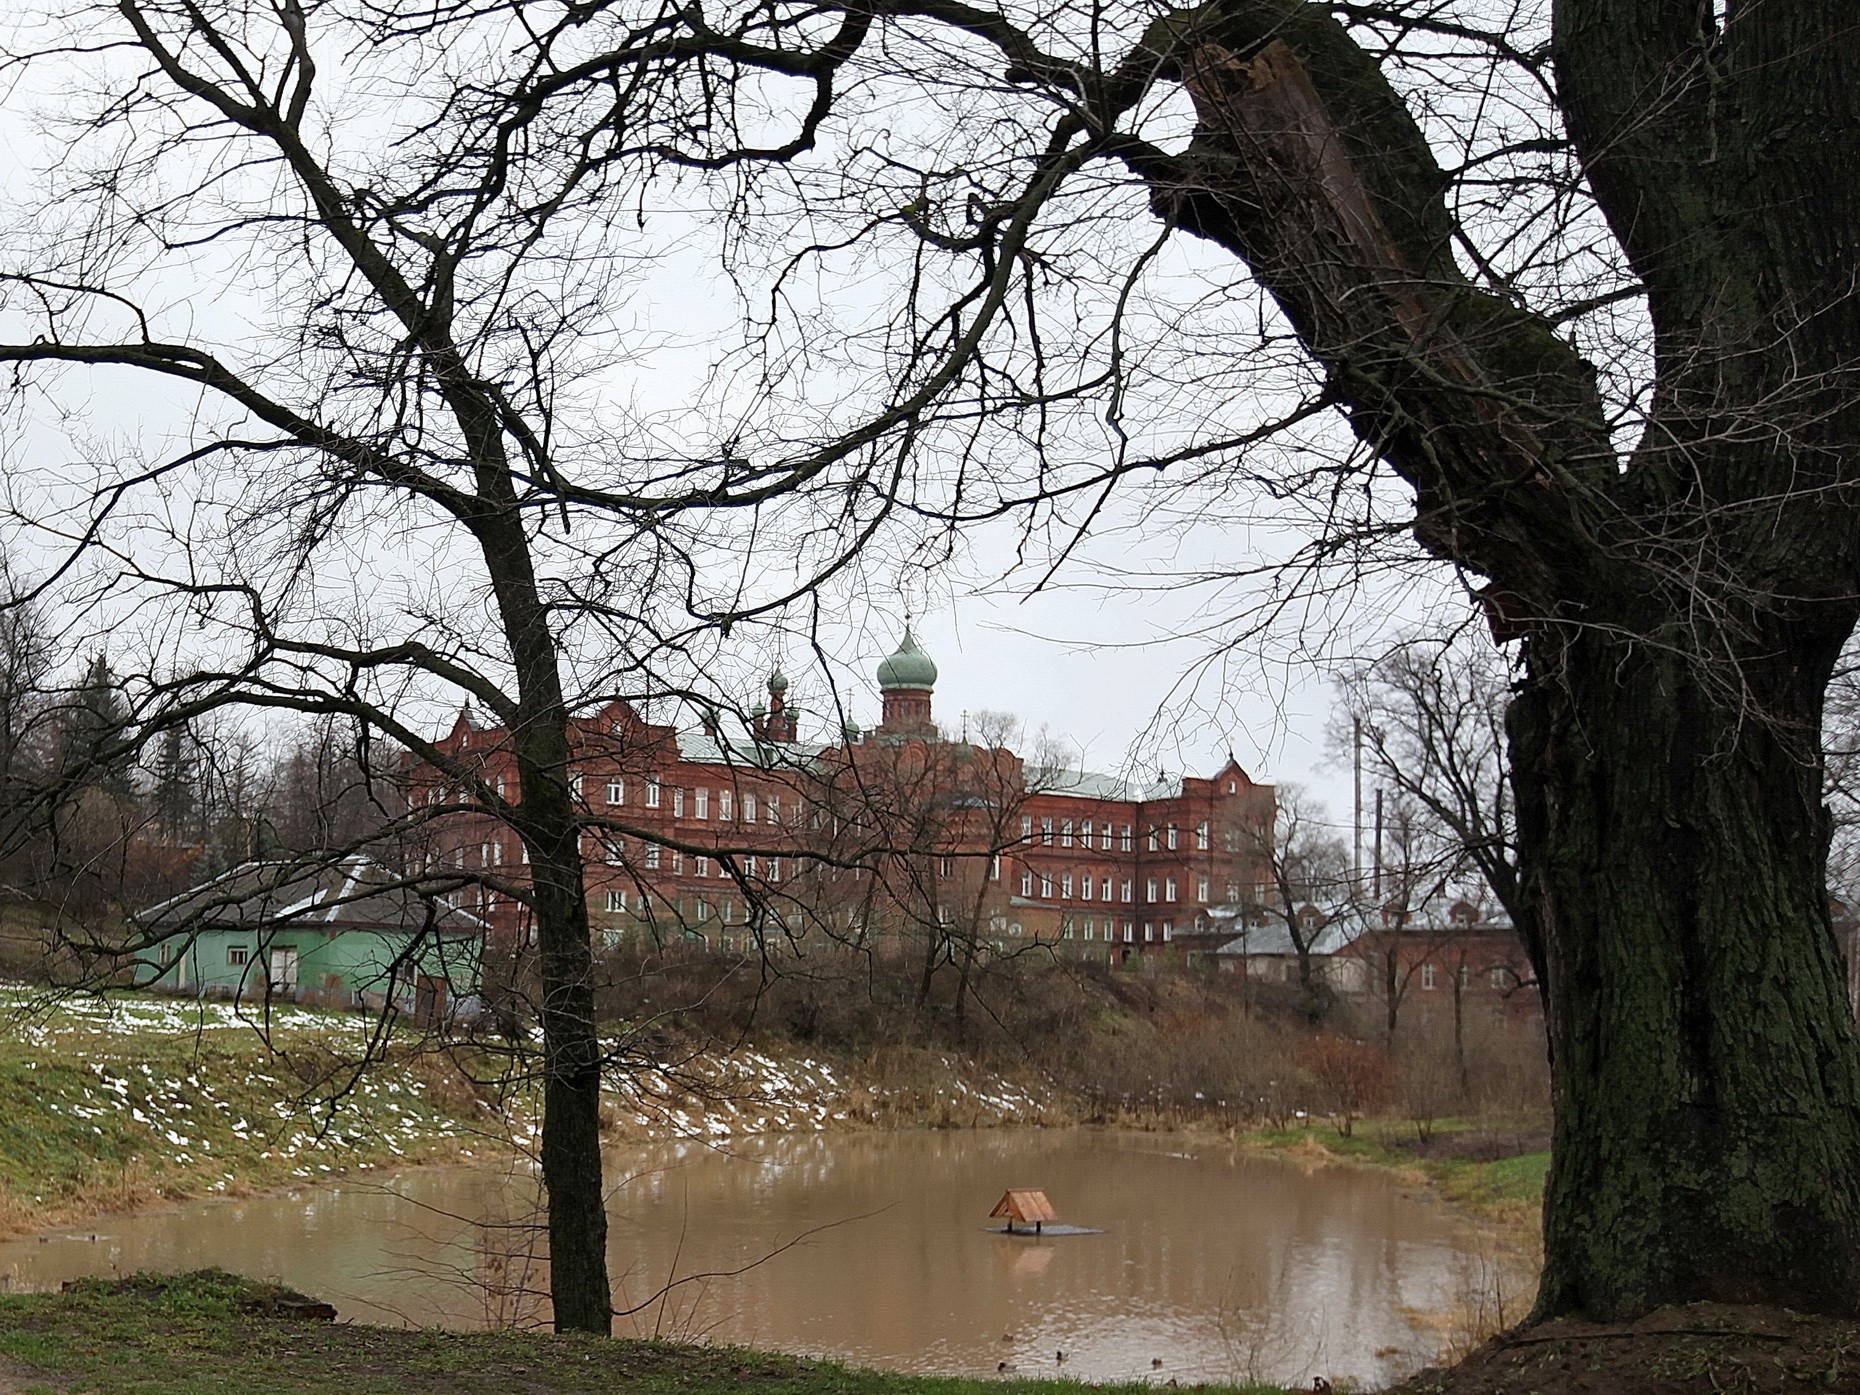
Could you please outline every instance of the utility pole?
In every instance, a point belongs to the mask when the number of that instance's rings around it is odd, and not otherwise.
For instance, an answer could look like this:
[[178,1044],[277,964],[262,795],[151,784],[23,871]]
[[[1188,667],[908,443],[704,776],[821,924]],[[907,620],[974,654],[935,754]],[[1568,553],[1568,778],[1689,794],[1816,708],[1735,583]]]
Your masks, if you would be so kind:
[[1362,722],[1360,717],[1353,719],[1353,836],[1352,875],[1355,895],[1361,896],[1363,882],[1363,812],[1362,761]]
[[1373,886],[1373,895],[1379,907],[1383,894],[1383,791],[1378,787],[1375,792],[1374,841],[1373,853],[1374,861]]

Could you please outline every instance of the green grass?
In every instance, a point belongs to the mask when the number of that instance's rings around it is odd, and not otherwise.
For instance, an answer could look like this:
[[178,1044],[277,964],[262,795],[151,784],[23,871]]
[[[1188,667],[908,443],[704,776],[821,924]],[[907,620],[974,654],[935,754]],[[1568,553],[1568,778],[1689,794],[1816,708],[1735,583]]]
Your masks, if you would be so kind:
[[[1533,1152],[1490,1162],[1458,1157],[1429,1158],[1391,1144],[1391,1139],[1410,1134],[1406,1126],[1384,1121],[1358,1121],[1351,1136],[1343,1137],[1333,1128],[1308,1125],[1286,1130],[1260,1129],[1241,1136],[1245,1143],[1276,1151],[1309,1150],[1314,1144],[1330,1154],[1363,1164],[1424,1176],[1448,1202],[1487,1219],[1511,1225],[1531,1224],[1540,1210],[1550,1158],[1549,1152]],[[1466,1120],[1448,1120],[1437,1125],[1435,1133],[1450,1140],[1453,1134],[1472,1132],[1478,1125]]]
[[[1082,1392],[1155,1391],[1154,1385],[1092,1386],[1061,1380],[993,1380],[911,1377],[735,1348],[541,1334],[416,1331],[282,1319],[262,1310],[272,1290],[213,1270],[181,1277],[139,1276],[120,1283],[86,1281],[67,1294],[0,1297],[1,1387],[30,1390],[36,1382],[61,1391],[145,1395],[577,1395],[624,1391],[631,1395],[982,1395],[1078,1395]],[[1284,1395],[1278,1386],[1217,1387],[1234,1395]]]

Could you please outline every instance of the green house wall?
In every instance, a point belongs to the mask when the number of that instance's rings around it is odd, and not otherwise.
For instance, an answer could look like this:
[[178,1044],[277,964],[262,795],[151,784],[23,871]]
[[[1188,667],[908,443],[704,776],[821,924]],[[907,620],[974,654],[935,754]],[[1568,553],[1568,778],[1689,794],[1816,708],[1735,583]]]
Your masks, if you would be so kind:
[[[210,996],[263,996],[271,951],[293,947],[297,952],[297,997],[312,1001],[344,1002],[344,995],[355,995],[355,1003],[385,998],[391,986],[401,1006],[411,1009],[418,975],[444,981],[449,999],[479,992],[482,944],[476,935],[417,936],[414,932],[347,928],[333,930],[305,927],[258,932],[214,928],[201,930],[167,956],[165,964],[143,964],[136,976],[138,986]],[[393,967],[417,939],[421,942],[407,963]],[[233,963],[231,950],[244,949],[245,963]]]

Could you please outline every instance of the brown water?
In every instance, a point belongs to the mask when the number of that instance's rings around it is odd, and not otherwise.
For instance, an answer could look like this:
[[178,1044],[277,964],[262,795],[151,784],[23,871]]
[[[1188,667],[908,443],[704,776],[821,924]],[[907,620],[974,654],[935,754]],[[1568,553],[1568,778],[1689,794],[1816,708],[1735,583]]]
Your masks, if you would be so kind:
[[[728,1153],[698,1144],[656,1146],[613,1159],[612,1256],[622,1307],[644,1303],[672,1278],[689,1280],[616,1325],[618,1329],[818,1354],[901,1371],[994,1374],[1003,1361],[1020,1374],[1059,1373],[1093,1380],[1330,1379],[1379,1384],[1433,1356],[1439,1330],[1410,1320],[1459,1305],[1489,1285],[1493,1261],[1475,1232],[1378,1173],[1244,1154],[1223,1145],[1086,1131],[999,1131],[784,1136],[737,1142]],[[526,1229],[483,1229],[478,1220],[523,1220],[534,1182],[508,1170],[453,1168],[424,1170],[379,1183],[349,1181],[270,1197],[189,1203],[167,1212],[108,1219],[82,1233],[0,1245],[0,1282],[15,1289],[46,1287],[76,1275],[214,1266],[280,1280],[335,1303],[346,1319],[468,1326],[537,1314]],[[1044,1187],[1063,1219],[1104,1233],[1025,1240],[986,1232],[988,1210],[1008,1185]]]

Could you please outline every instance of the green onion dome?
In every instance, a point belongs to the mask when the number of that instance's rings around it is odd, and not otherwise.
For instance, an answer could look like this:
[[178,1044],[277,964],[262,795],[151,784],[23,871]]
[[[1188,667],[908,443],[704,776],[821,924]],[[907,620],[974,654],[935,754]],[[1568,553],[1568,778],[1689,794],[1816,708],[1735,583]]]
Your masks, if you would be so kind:
[[933,689],[938,673],[936,665],[918,646],[908,626],[897,650],[877,666],[876,675],[879,688],[884,691],[899,689]]

